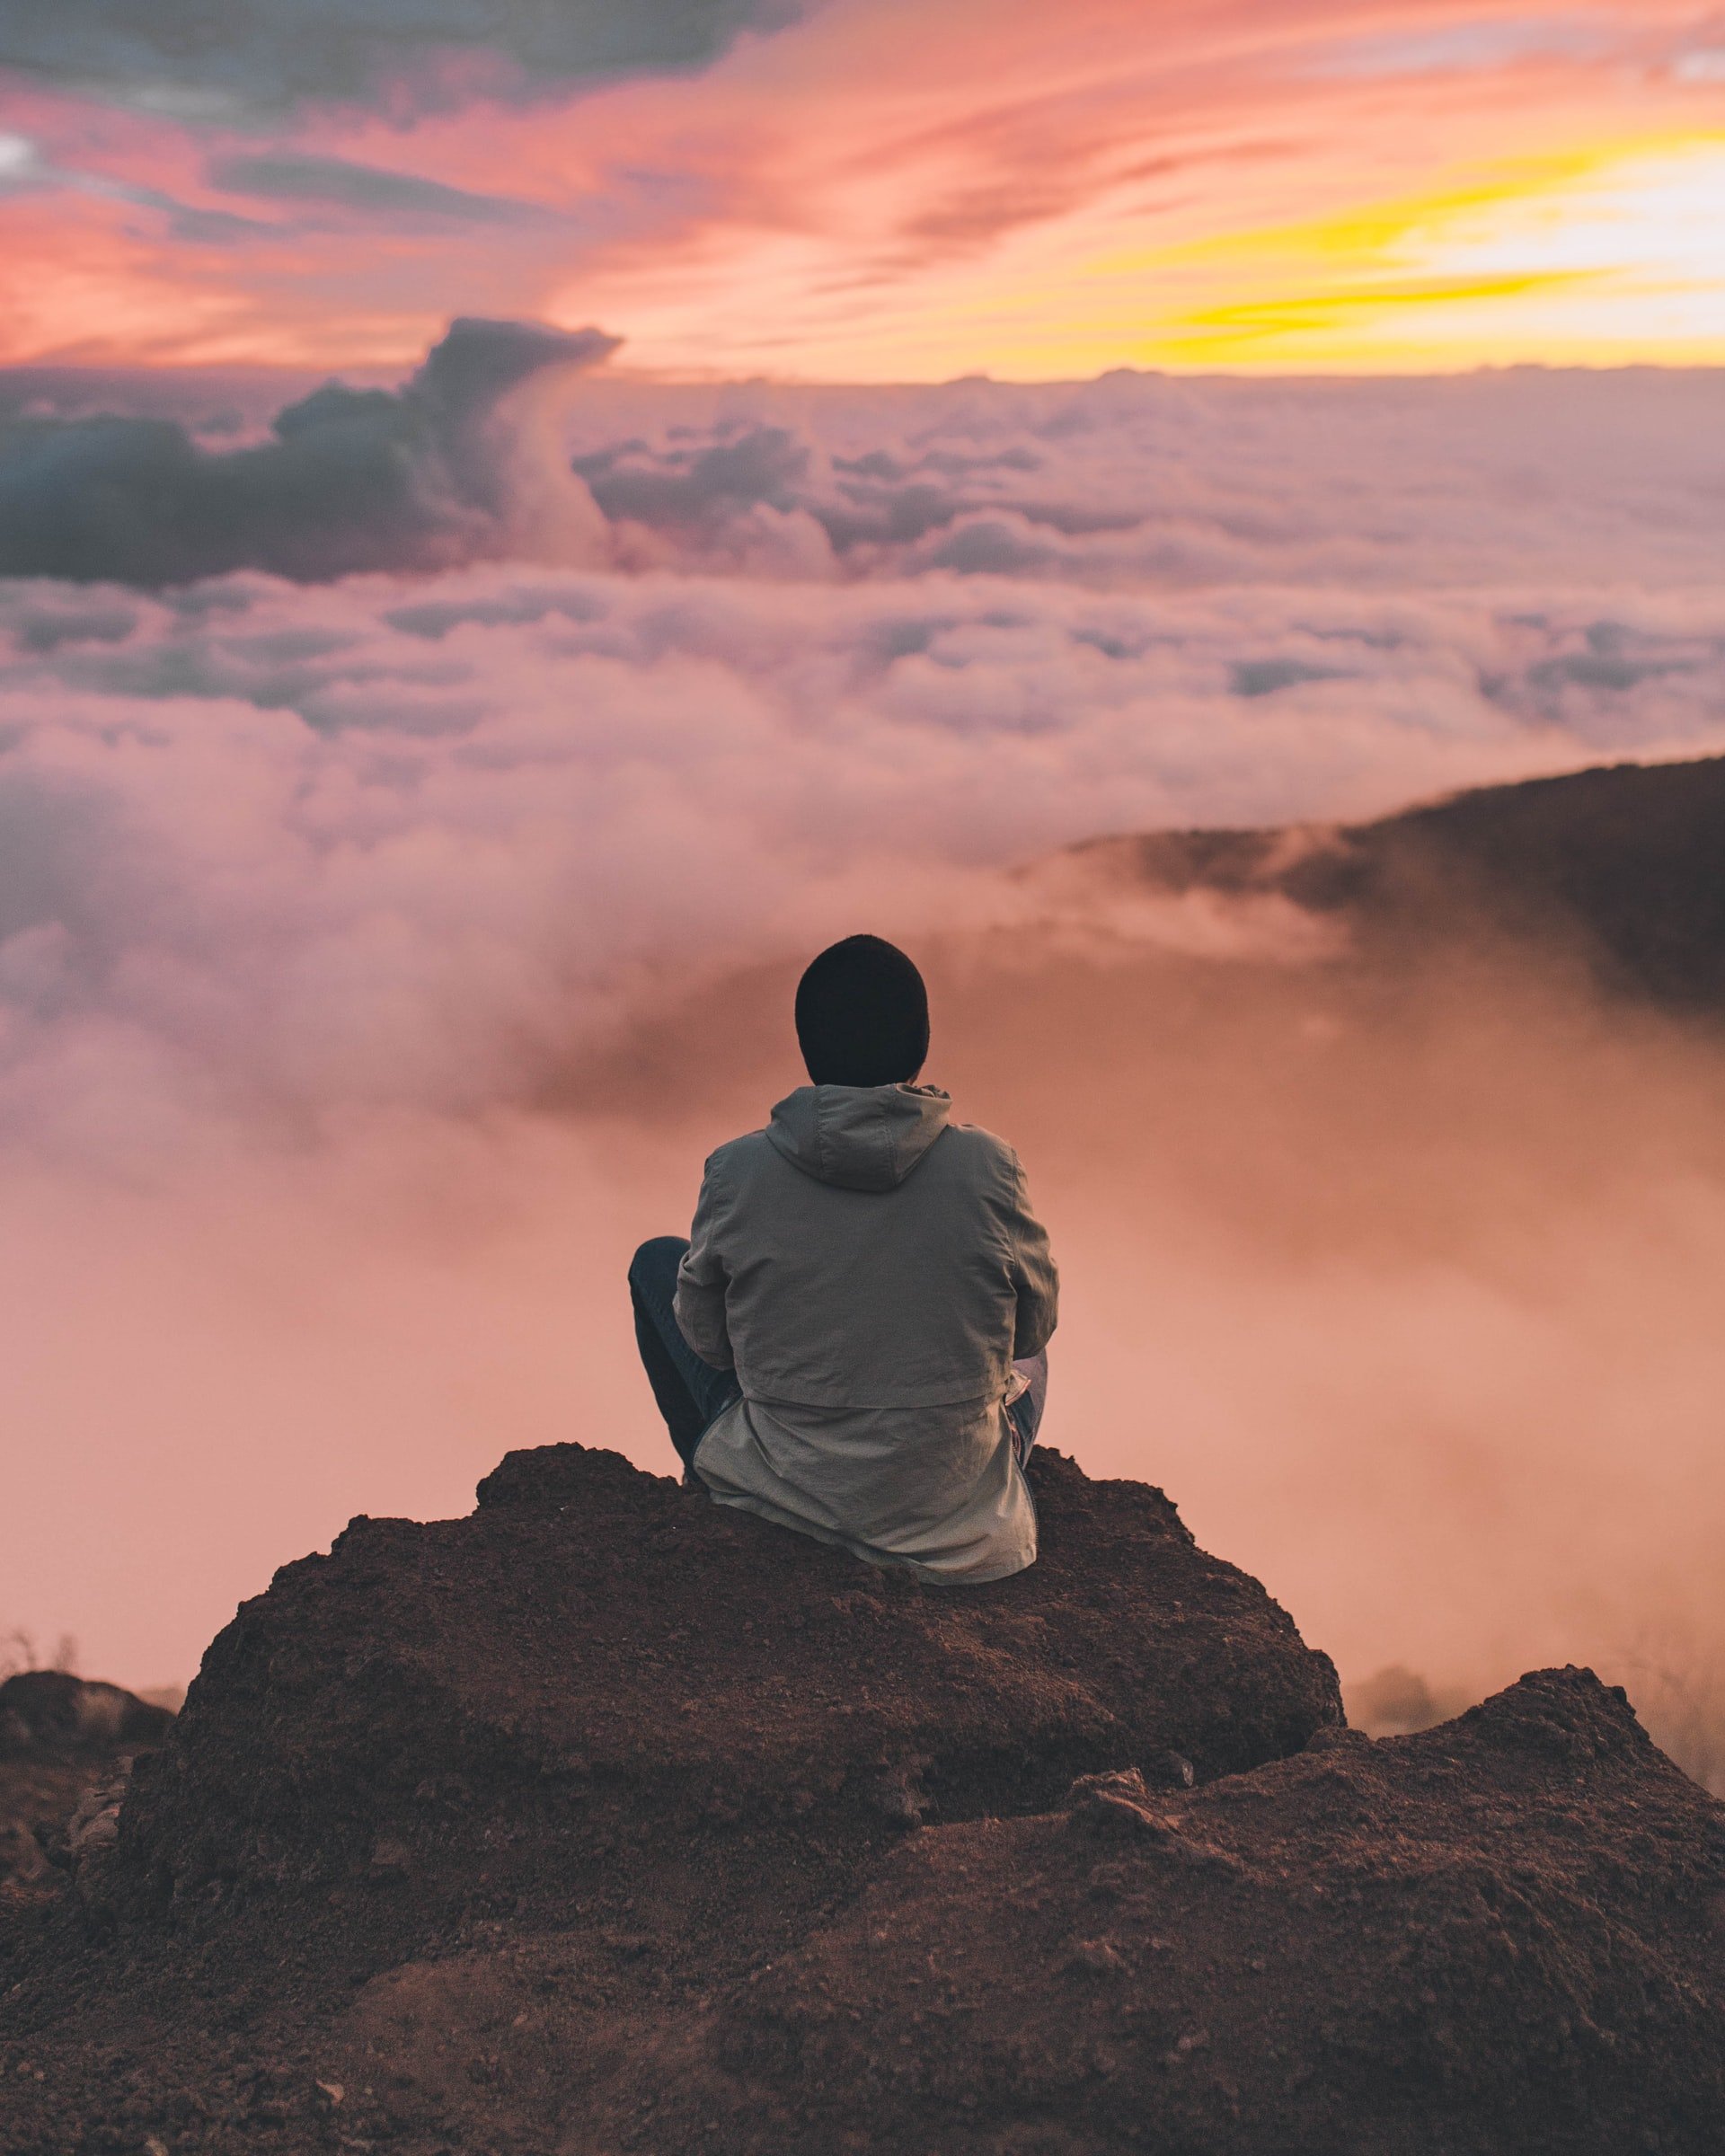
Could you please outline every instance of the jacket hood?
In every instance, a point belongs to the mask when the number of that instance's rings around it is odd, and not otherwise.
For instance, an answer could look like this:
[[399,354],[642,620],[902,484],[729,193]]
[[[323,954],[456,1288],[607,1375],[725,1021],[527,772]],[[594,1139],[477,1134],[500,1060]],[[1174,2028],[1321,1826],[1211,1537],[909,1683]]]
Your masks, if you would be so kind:
[[908,1177],[948,1126],[951,1097],[939,1088],[898,1084],[869,1088],[827,1085],[801,1087],[774,1107],[766,1135],[777,1151],[813,1179],[845,1188],[880,1193],[895,1188]]

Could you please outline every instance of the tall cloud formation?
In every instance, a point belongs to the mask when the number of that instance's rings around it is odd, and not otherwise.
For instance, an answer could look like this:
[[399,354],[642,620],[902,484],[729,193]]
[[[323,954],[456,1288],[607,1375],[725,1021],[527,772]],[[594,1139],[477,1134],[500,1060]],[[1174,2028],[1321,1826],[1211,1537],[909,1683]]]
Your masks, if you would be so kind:
[[333,381],[277,414],[270,442],[222,453],[201,448],[179,421],[160,418],[14,419],[0,423],[0,574],[102,579],[164,585],[251,566],[311,581],[379,568],[429,570],[509,552],[521,542],[523,508],[510,484],[512,435],[500,435],[509,405],[536,380],[584,368],[607,357],[618,341],[594,329],[571,333],[537,325],[459,319],[401,390],[353,390]]
[[[1550,1373],[1578,1489],[1559,1560],[1494,1604],[1471,1560],[1464,1678],[1525,1642],[1591,1651],[1559,1607],[1607,1515],[1630,1601],[1670,1522],[1716,1354],[1694,1288],[1725,1242],[1725,1186],[1693,1107],[1712,1073],[1638,1035],[1632,1071],[1585,1010],[1547,1035],[1541,991],[1469,1005],[1466,1026],[1384,1041],[1317,992],[1328,944],[1287,912],[1101,894],[1008,870],[1101,830],[1363,815],[1445,788],[1624,755],[1725,749],[1725,626],[1714,572],[1720,385],[1702,376],[1260,385],[1126,377],[1027,392],[977,382],[894,393],[659,389],[580,370],[596,349],[483,330],[454,337],[401,393],[338,392],[333,408],[406,483],[358,534],[363,572],[335,576],[351,500],[336,455],[285,466],[293,430],[210,465],[278,475],[230,525],[268,555],[149,557],[144,492],[108,525],[94,486],[78,499],[140,582],[14,575],[0,590],[0,1293],[15,1321],[13,1412],[31,1433],[0,1511],[1,1622],[79,1632],[109,1674],[146,1682],[184,1672],[237,1595],[356,1511],[452,1510],[506,1445],[584,1435],[659,1457],[617,1285],[632,1241],[685,1220],[701,1154],[796,1076],[782,990],[810,944],[867,925],[934,954],[952,1014],[942,1056],[972,1112],[1023,1135],[1074,1284],[1060,1440],[1110,1468],[1166,1474],[1210,1540],[1257,1564],[1358,1671],[1374,1643],[1443,1677],[1440,1609],[1459,1550],[1523,1548],[1538,1510],[1519,1470],[1531,1369]],[[1613,1504],[1650,1337],[1670,1374],[1632,1507]],[[1567,1154],[1527,1150],[1564,1087],[1598,1108]],[[1475,1145],[1450,1098],[1489,1114],[1515,1048],[1512,1130]],[[1356,1565],[1300,1493],[1347,1478]],[[1419,1474],[1374,1466],[1383,1433],[1424,1417]],[[1407,1616],[1384,1584],[1421,1518],[1419,1607]],[[1324,1042],[1365,1040],[1329,1113]],[[84,441],[39,380],[43,439]],[[1155,1401],[1141,1370],[1146,1310],[1159,1312]],[[1537,1223],[1579,1192],[1555,1253]],[[1060,1000],[1083,969],[1101,984],[1082,1008]]]

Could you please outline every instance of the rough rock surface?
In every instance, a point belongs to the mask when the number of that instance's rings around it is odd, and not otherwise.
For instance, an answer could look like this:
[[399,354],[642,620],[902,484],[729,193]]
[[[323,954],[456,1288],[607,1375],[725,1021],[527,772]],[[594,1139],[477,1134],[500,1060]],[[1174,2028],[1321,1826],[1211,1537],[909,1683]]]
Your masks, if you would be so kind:
[[61,1671],[27,1671],[0,1682],[0,1889],[40,1882],[53,1867],[69,1862],[70,1823],[92,1789],[113,1786],[137,1751],[160,1743],[173,1718],[171,1712],[112,1684],[84,1680]]
[[1234,2156],[1640,2151],[1716,2156],[1725,2102],[1725,1812],[1653,1750],[1623,1701],[1584,1672],[1543,1673],[1442,1729],[1377,1745],[1341,1728],[1333,1674],[1255,1583],[1198,1550],[1160,1493],[1037,1462],[1045,1555],[1031,1574],[978,1591],[926,1591],[573,1445],[506,1460],[465,1521],[355,1523],[330,1555],[287,1568],[217,1640],[168,1745],[139,1762],[114,1841],[110,1807],[85,1807],[96,1844],[72,1889],[0,1914],[0,2143],[11,2156],[119,2149],[554,2152],[854,2151],[896,2156],[1155,2150]]
[[33,1670],[14,1674],[0,1683],[0,1760],[48,1756],[104,1756],[118,1749],[137,1749],[159,1745],[174,1719],[172,1710],[150,1702],[117,1685],[83,1679],[60,1670]]
[[654,1844],[748,1824],[861,1841],[922,1821],[1045,1807],[1082,1772],[1179,1757],[1203,1780],[1298,1750],[1314,1728],[1342,1719],[1334,1673],[1253,1580],[1199,1551],[1164,1497],[1138,1484],[1092,1482],[1058,1454],[1038,1462],[1042,1559],[1019,1578],[965,1591],[927,1589],[637,1471],[619,1455],[568,1445],[510,1457],[481,1486],[476,1513],[448,1523],[356,1520],[326,1556],[288,1566],[211,1647],[171,1748],[142,1771],[127,1818],[127,1860],[156,1899],[186,1900],[411,1868],[429,1895],[441,1878],[466,1898],[472,1853],[488,1832],[514,1849],[491,1867],[518,1896],[552,1892],[552,1875],[630,1846],[650,1825]]
[[1725,2148],[1725,1812],[1653,1750],[1620,1692],[1574,1668],[1534,1674],[1448,1725],[1407,1739],[1327,1732],[1300,1757],[1169,1799],[1124,1775],[1081,1783],[1063,1816],[957,1826],[916,1836],[852,1908],[722,2008],[699,2044],[708,2086],[687,2075],[686,2104],[730,2103],[740,2148],[840,2145],[843,2131],[862,2130],[871,2149],[940,2149],[948,2156],[1018,2145],[1282,2156],[1335,2152],[1689,2151]]

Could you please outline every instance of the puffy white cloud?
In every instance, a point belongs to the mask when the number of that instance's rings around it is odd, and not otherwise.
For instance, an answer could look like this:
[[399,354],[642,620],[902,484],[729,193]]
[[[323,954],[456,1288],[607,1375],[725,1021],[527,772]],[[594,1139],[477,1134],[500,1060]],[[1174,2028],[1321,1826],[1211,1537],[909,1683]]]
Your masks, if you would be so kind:
[[1275,582],[1390,590],[1542,580],[1705,583],[1716,490],[1725,481],[1725,374],[1641,371],[1595,375],[1515,369],[1444,380],[1273,380],[1172,378],[1122,372],[1078,384],[1010,385],[970,380],[922,390],[733,389],[641,392],[595,380],[570,400],[577,469],[614,525],[659,535],[666,558],[724,567],[728,535],[763,510],[818,523],[845,574],[900,574],[931,569],[1135,588]]
[[971,381],[914,389],[674,388],[588,374],[616,340],[529,323],[460,322],[399,393],[326,385],[279,412],[264,440],[226,451],[199,446],[236,384],[180,385],[176,412],[158,380],[105,379],[116,412],[102,416],[84,379],[29,369],[15,393],[31,409],[0,423],[0,570],[165,584],[248,566],[316,581],[366,569],[434,570],[478,559],[527,558],[781,580],[892,579],[944,572],[1131,591],[1276,583],[1393,594],[1492,585],[1706,585],[1725,471],[1725,373],[1505,373],[1453,379],[1264,382],[1114,374],[1086,384],[1022,386]]

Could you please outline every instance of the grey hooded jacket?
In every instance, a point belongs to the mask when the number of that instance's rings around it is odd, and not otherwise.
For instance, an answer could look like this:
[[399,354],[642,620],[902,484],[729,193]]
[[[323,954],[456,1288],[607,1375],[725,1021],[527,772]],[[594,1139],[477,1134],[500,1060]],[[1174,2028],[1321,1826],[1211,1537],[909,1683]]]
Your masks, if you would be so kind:
[[1015,1459],[1004,1405],[1013,1385],[1013,1360],[1039,1353],[1056,1327],[1057,1281],[1044,1231],[1030,1212],[1017,1155],[986,1130],[950,1122],[950,1097],[933,1087],[802,1087],[774,1107],[769,1127],[724,1144],[709,1158],[674,1307],[681,1332],[703,1361],[736,1372],[742,1395],[703,1434],[694,1467],[714,1498],[841,1545],[872,1561],[907,1565],[937,1582],[984,1582],[1023,1569],[1036,1556],[1036,1514]]

